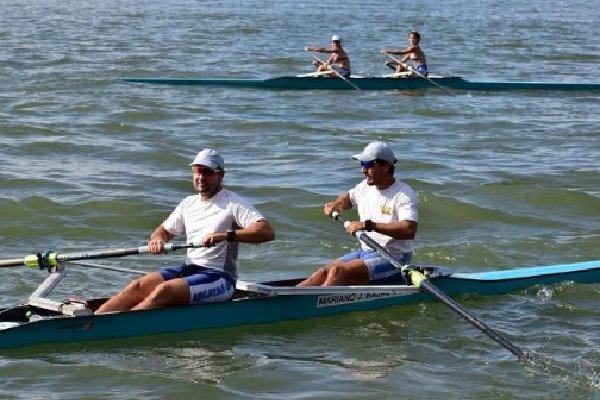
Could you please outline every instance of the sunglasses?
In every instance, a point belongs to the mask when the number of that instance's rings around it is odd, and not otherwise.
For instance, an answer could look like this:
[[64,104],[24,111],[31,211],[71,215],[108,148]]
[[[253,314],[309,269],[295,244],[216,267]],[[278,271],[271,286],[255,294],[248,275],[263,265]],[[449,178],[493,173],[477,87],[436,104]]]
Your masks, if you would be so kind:
[[214,175],[214,174],[220,170],[217,169],[213,169],[203,166],[198,165],[194,165],[192,168],[193,173],[201,175],[210,176]]
[[373,166],[377,164],[377,160],[372,160],[370,161],[361,161],[361,167],[364,168],[368,169],[373,167]]

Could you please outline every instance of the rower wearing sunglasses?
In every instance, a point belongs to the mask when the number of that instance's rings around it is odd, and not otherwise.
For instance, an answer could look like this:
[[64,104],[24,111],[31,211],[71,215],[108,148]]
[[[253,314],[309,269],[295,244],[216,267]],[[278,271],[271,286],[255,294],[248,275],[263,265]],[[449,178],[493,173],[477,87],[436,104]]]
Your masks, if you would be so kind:
[[[357,231],[363,231],[391,254],[404,265],[409,264],[413,254],[413,240],[416,236],[418,215],[418,199],[412,188],[394,177],[396,159],[392,150],[387,144],[378,141],[369,143],[361,153],[353,155],[353,159],[360,161],[364,180],[348,191],[343,193],[333,201],[324,205],[324,215],[331,216],[333,212],[340,212],[356,207],[359,217],[359,221],[351,221],[345,229],[353,237]],[[403,278],[399,270],[363,242],[362,248],[345,255],[320,268],[307,279],[300,283],[299,286],[385,284],[402,282]]]

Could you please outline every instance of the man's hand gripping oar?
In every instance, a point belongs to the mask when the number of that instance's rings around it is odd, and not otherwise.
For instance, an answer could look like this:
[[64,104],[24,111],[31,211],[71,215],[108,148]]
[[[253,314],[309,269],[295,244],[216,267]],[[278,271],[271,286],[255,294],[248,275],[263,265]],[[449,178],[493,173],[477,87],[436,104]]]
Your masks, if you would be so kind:
[[[476,327],[489,337],[514,354],[521,360],[528,361],[532,359],[531,355],[510,342],[504,337],[485,324],[485,323],[465,309],[441,291],[435,286],[420,272],[401,263],[396,259],[383,247],[365,233],[361,231],[356,231],[355,236],[374,250],[393,265],[403,271],[407,271],[414,285],[424,289],[440,300],[458,314]],[[345,221],[338,212],[333,212],[331,216],[338,221],[343,223],[346,228],[349,225],[350,221]]]

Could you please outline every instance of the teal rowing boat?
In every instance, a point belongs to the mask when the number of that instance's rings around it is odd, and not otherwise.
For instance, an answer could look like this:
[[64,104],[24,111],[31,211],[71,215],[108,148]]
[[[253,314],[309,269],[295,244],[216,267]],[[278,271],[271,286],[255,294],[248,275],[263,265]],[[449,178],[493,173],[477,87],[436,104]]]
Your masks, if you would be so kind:
[[[77,301],[57,302],[46,297],[64,275],[64,269],[52,272],[25,304],[0,310],[0,349],[17,348],[56,343],[74,343],[165,334],[172,334],[245,325],[265,324],[337,315],[351,312],[375,310],[387,307],[433,300],[433,296],[421,288],[410,285],[348,286],[328,287],[294,287],[299,280],[276,281],[261,283],[239,282],[234,300],[226,303],[175,307],[143,311],[130,311],[93,315],[92,310],[97,309],[106,299],[89,300],[86,306]],[[575,263],[472,273],[453,273],[446,268],[436,267],[417,268],[429,278],[430,282],[449,295],[468,293],[483,295],[498,295],[520,290],[537,285],[551,285],[567,281],[585,284],[600,282],[600,260]]]
[[495,82],[471,81],[458,77],[403,78],[387,77],[353,77],[346,80],[334,77],[296,76],[290,76],[265,79],[244,79],[212,78],[197,79],[189,78],[127,78],[122,81],[129,83],[172,85],[216,86],[238,88],[272,89],[281,90],[357,90],[407,90],[428,89],[433,88],[466,91],[510,91],[519,90],[542,91],[600,91],[600,83],[560,83],[538,82]]

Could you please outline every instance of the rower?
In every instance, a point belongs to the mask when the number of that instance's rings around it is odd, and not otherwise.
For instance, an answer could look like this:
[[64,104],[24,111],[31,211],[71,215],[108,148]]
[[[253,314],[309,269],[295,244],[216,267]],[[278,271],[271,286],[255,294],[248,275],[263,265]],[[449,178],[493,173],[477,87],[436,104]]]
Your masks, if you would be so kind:
[[[413,251],[413,241],[416,235],[418,219],[418,199],[412,188],[394,177],[396,158],[391,148],[383,142],[376,141],[368,144],[361,153],[353,155],[352,158],[360,162],[363,180],[353,188],[341,194],[334,200],[325,204],[323,211],[326,216],[356,207],[360,220],[350,221],[346,227],[347,233],[354,236],[357,231],[362,231],[380,246],[390,252],[396,261],[403,266],[410,263]],[[350,252],[320,268],[307,279],[299,283],[298,286],[329,286],[397,283],[404,280],[401,270],[364,242],[360,250]]]
[[220,153],[212,149],[202,149],[190,164],[192,175],[193,188],[199,193],[185,197],[165,221],[160,224],[151,235],[148,244],[149,253],[158,255],[166,252],[166,244],[177,235],[185,234],[188,242],[200,241],[202,247],[189,251],[183,264],[171,267],[166,267],[135,280],[96,310],[97,314],[117,311],[150,309],[176,305],[199,304],[228,301],[233,298],[237,278],[238,252],[238,243],[261,243],[273,240],[275,235],[274,230],[266,219],[249,201],[224,187],[225,163]]
[[[415,76],[427,77],[428,73],[425,54],[420,48],[420,34],[416,31],[412,31],[409,35],[409,47],[403,50],[391,49],[385,48],[381,50],[381,53],[389,56],[393,59],[386,61],[385,65],[392,69],[400,76]],[[399,60],[389,55],[403,55],[402,59]],[[407,65],[407,62],[411,62],[412,66]]]
[[323,72],[332,71],[327,75],[335,77],[339,74],[341,77],[346,78],[350,77],[351,73],[350,61],[348,56],[342,46],[340,35],[333,35],[331,39],[332,42],[331,47],[317,47],[309,46],[305,47],[305,51],[325,53],[330,53],[329,58],[325,61],[320,60],[318,57],[314,56],[313,65],[317,66],[317,72]]

